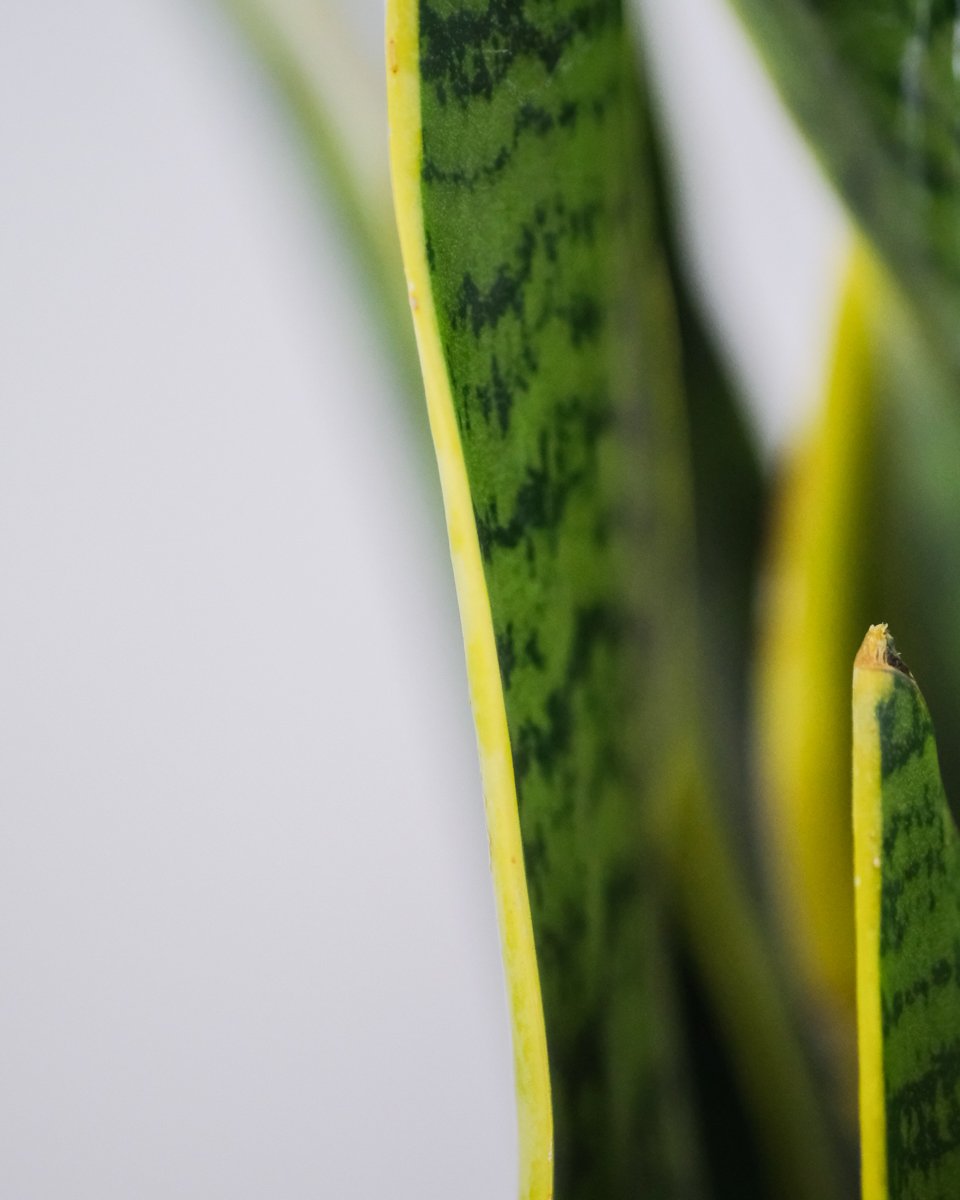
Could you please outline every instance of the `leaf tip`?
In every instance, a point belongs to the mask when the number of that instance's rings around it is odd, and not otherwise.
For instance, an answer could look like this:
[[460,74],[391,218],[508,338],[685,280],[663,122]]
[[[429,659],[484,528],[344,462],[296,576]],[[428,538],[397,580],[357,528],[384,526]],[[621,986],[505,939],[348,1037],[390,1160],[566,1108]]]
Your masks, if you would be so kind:
[[913,677],[909,668],[898,653],[892,636],[886,623],[881,623],[870,626],[857,654],[854,663],[854,669],[893,669],[912,679]]

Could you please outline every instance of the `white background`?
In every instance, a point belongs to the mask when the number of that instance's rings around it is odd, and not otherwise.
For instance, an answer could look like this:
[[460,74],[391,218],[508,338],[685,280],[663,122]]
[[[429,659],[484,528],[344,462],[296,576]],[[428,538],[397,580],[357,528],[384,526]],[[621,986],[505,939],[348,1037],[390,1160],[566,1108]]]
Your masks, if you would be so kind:
[[[0,12],[0,1197],[12,1200],[416,1197],[494,1200],[514,1194],[515,1146],[510,1055],[479,789],[453,596],[435,498],[340,243],[268,83],[218,10],[182,0],[35,0]],[[718,0],[646,0],[670,120],[682,152],[678,174],[694,263],[755,413],[759,438],[769,453],[818,387],[844,230]],[[379,53],[379,4],[358,14],[371,59]]]

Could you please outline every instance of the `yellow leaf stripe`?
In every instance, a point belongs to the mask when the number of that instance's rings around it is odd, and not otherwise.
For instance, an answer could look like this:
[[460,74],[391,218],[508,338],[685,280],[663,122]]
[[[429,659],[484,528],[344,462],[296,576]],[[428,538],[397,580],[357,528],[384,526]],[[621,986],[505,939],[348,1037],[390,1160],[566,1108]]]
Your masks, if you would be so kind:
[[493,876],[512,1022],[514,1064],[518,1112],[521,1200],[548,1200],[552,1195],[552,1123],[547,1046],[523,858],[512,757],[492,620],[469,486],[431,290],[424,233],[420,184],[422,152],[418,50],[418,5],[416,0],[390,0],[387,9],[387,59],[392,183],[410,299],[425,386],[431,430],[438,462],[466,651],[467,666],[480,755]]
[[[849,663],[864,625],[858,547],[865,518],[870,424],[872,417],[872,317],[878,274],[865,247],[854,249],[844,285],[823,411],[814,430],[791,462],[781,488],[765,584],[759,662],[759,772],[772,865],[787,940],[799,974],[822,1015],[841,1021],[851,1039],[854,1004],[853,901],[850,878],[851,838],[849,824]],[[811,669],[811,647],[815,648],[816,669]]]

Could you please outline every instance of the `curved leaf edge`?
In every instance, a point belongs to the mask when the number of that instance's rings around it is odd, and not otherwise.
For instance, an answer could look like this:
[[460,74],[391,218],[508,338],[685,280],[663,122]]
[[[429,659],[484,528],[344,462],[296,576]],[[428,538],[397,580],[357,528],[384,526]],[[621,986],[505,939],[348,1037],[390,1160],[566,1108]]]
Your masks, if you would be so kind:
[[960,1189],[960,1131],[955,1116],[960,1102],[960,835],[943,791],[930,712],[916,682],[898,654],[886,624],[871,626],[855,661],[853,675],[853,801],[862,1200],[956,1195]]
[[391,172],[399,233],[426,393],[429,421],[437,457],[461,618],[487,814],[491,864],[511,1016],[519,1137],[520,1196],[525,1200],[548,1200],[552,1193],[552,1117],[546,1035],[522,847],[515,778],[492,618],[470,490],[431,288],[420,191],[422,147],[419,68],[419,8],[417,0],[387,0],[386,35]]

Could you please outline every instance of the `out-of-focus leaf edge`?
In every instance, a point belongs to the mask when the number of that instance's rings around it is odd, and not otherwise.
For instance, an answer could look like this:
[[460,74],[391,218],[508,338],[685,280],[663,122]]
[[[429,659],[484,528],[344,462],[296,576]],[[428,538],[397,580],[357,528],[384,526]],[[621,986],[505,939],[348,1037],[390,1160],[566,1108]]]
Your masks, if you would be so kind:
[[728,838],[703,781],[693,780],[678,824],[673,882],[683,935],[702,979],[719,1028],[729,1047],[733,1070],[757,1133],[765,1177],[774,1195],[824,1200],[841,1197],[845,1178],[837,1137],[831,1135],[809,1065],[800,1046],[797,1031],[786,1002],[786,991],[772,962],[767,940],[752,908]]
[[[831,1137],[824,1115],[824,1102],[802,1047],[787,998],[790,993],[773,955],[768,934],[753,905],[762,889],[750,853],[758,851],[745,827],[752,814],[751,726],[752,652],[755,635],[754,592],[764,541],[764,508],[770,489],[737,401],[736,390],[687,272],[672,219],[674,203],[662,146],[655,157],[660,225],[664,233],[677,314],[692,462],[696,528],[700,642],[709,651],[701,654],[701,737],[689,753],[696,766],[679,813],[670,874],[682,940],[687,946],[730,1060],[730,1067],[749,1113],[765,1182],[781,1196],[840,1197],[849,1176],[842,1137]],[[858,296],[863,263],[855,252],[847,269]]]
[[861,94],[844,72],[844,63],[832,53],[819,16],[810,5],[788,0],[727,0],[750,38],[779,95],[821,167],[862,232],[888,268],[892,280],[916,312],[925,335],[953,371],[960,370],[960,342],[956,335],[956,320],[960,307],[955,289],[945,283],[944,275],[932,260],[922,229],[903,215],[912,211],[913,199],[902,172],[898,171],[866,112]]
[[[854,1003],[853,898],[849,869],[852,847],[849,823],[849,657],[863,627],[864,523],[870,521],[867,493],[870,484],[876,299],[883,284],[869,249],[858,241],[851,252],[843,285],[823,403],[811,432],[789,457],[777,498],[765,569],[757,675],[757,771],[774,888],[792,959],[819,1016],[841,1026],[851,1044]],[[818,669],[811,671],[809,647],[817,647]]]
[[[382,188],[365,186],[363,177],[346,151],[344,141],[349,135],[332,107],[318,77],[305,67],[303,53],[298,54],[290,39],[297,34],[271,8],[270,0],[221,0],[265,67],[300,131],[314,169],[344,231],[361,270],[362,283],[372,312],[386,339],[402,388],[411,399],[416,423],[422,424],[421,381],[403,282],[403,269],[390,206],[389,180],[384,170]],[[369,176],[378,178],[377,164],[370,164]]]

